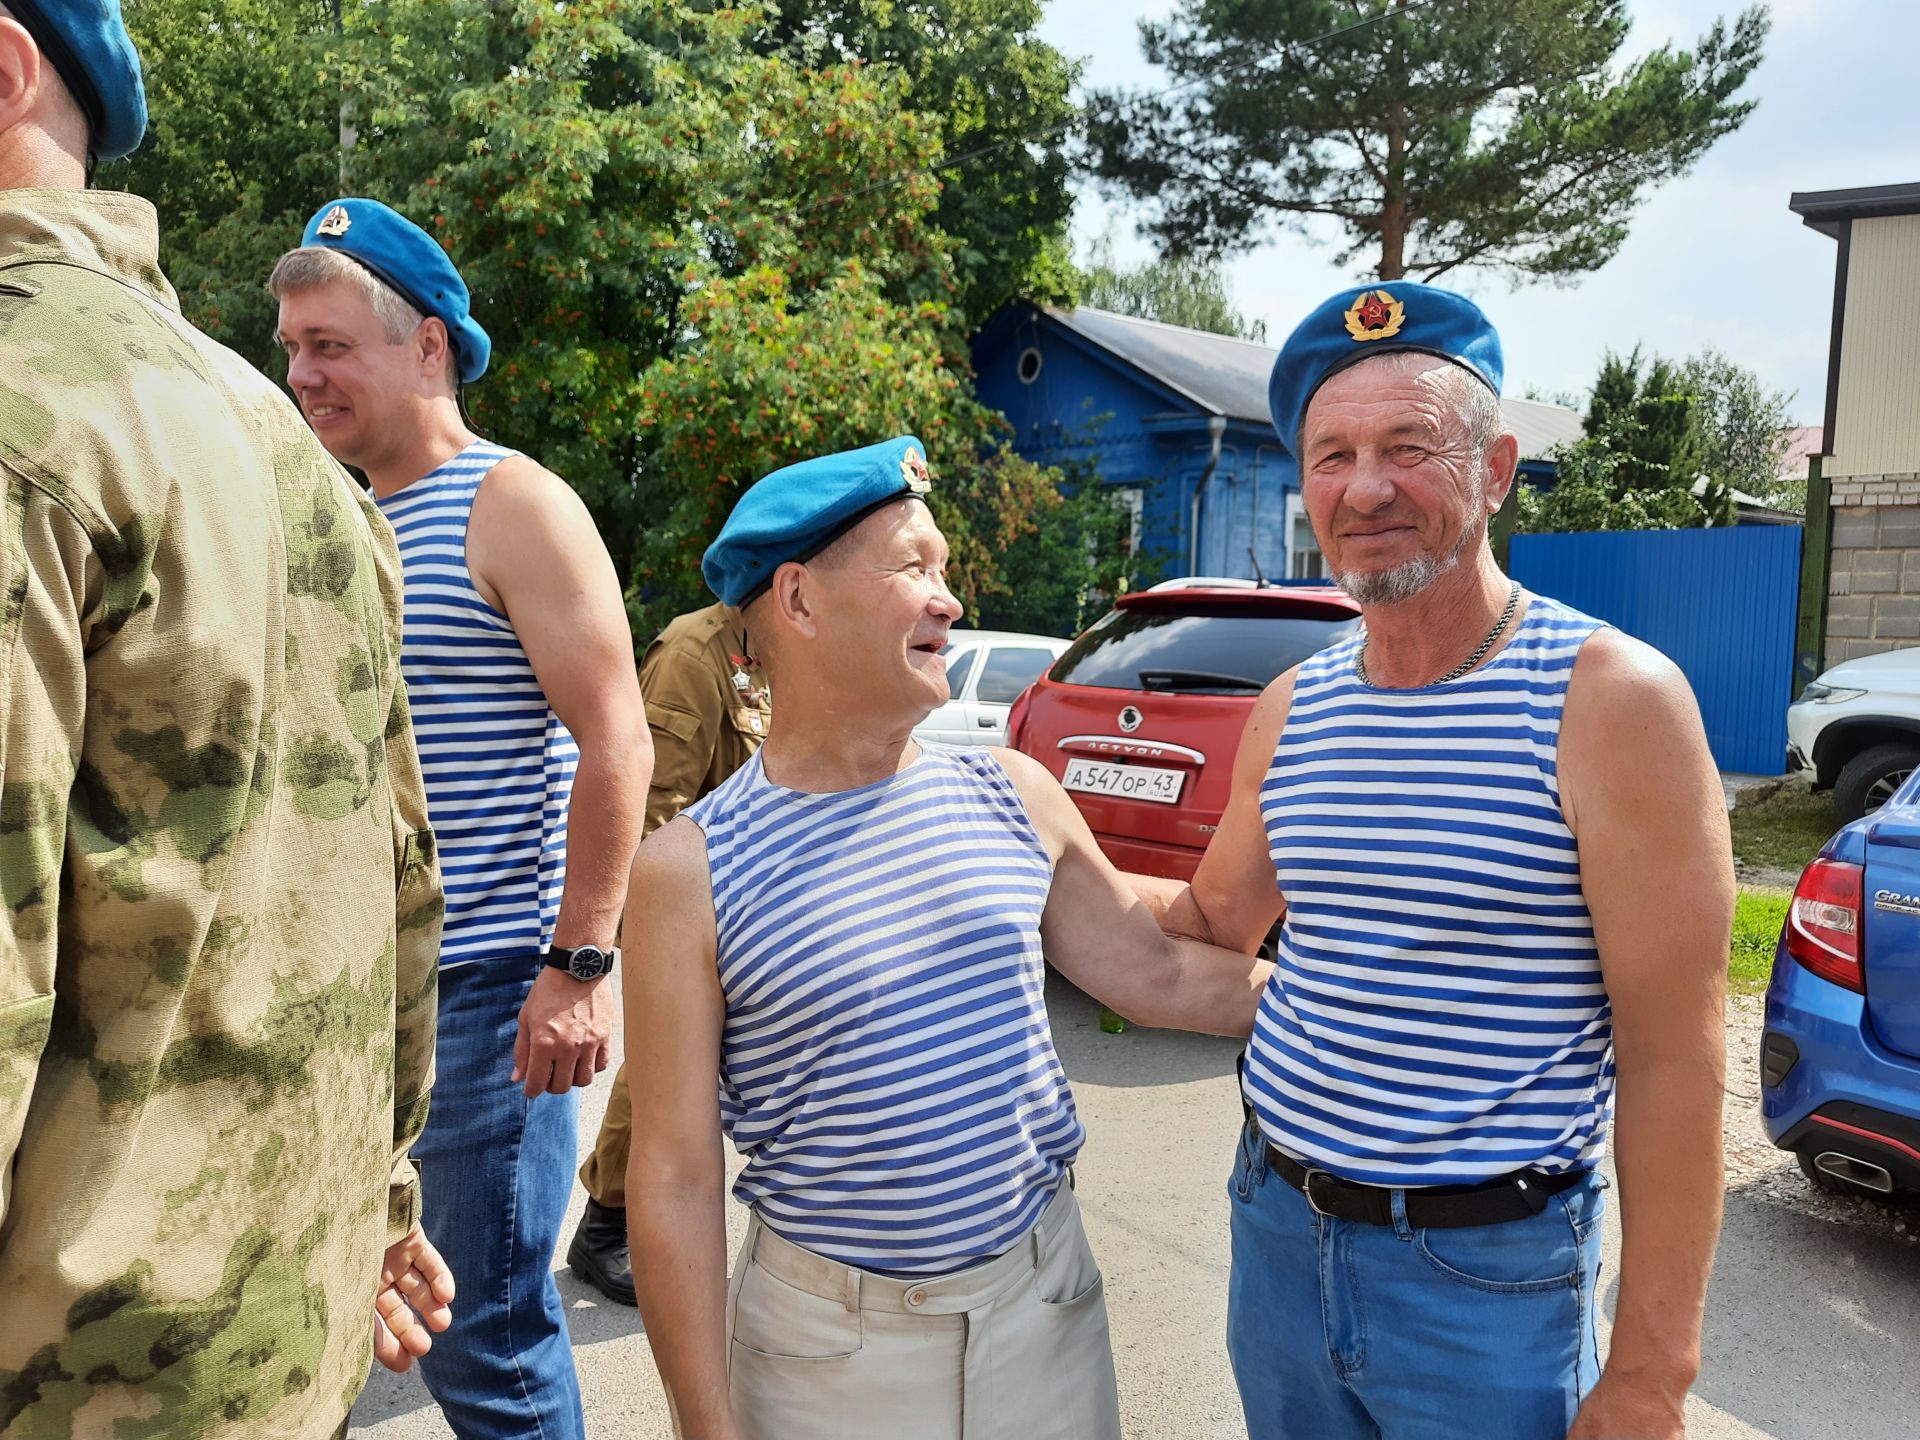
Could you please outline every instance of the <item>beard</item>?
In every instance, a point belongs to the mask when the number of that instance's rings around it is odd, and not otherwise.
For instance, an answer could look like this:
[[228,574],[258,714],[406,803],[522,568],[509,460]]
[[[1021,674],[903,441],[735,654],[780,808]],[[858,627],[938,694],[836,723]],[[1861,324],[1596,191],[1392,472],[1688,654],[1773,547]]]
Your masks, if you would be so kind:
[[1451,551],[1443,557],[1430,554],[1417,555],[1384,570],[1366,571],[1333,570],[1333,577],[1340,588],[1362,606],[1399,604],[1418,596],[1442,577],[1457,568],[1461,554],[1479,528],[1469,523],[1462,531]]

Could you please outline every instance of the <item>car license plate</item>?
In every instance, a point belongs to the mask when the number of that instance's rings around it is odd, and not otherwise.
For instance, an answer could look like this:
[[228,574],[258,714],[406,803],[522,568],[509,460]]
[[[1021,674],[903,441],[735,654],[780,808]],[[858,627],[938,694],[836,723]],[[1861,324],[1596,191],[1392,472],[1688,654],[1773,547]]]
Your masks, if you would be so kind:
[[1141,800],[1162,804],[1176,804],[1181,796],[1185,775],[1181,770],[1102,762],[1073,757],[1068,761],[1062,780],[1064,788],[1074,791]]

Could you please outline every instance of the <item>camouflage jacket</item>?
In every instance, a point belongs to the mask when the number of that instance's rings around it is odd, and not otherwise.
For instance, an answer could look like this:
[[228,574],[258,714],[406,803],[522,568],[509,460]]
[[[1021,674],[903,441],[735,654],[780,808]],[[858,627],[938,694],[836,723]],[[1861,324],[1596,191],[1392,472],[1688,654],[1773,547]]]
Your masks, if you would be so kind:
[[188,325],[157,265],[156,214],[131,195],[21,190],[0,192],[0,1078],[0,1430],[13,1440],[74,1436],[327,1436],[342,1427],[369,1365],[372,1301],[383,1246],[413,1223],[418,1191],[405,1156],[424,1119],[432,1068],[440,885],[397,659],[402,580],[391,532],[262,374]]

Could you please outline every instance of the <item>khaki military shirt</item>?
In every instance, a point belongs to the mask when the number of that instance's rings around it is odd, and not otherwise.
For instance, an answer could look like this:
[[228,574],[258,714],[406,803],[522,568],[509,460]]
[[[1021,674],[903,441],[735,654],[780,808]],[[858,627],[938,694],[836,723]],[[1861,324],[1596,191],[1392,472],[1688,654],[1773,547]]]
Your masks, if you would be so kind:
[[339,1428],[365,1377],[381,1249],[414,1220],[416,1187],[404,1158],[424,1119],[432,1067],[440,886],[398,666],[401,576],[391,533],[279,392],[250,365],[189,327],[157,265],[156,215],[146,202],[123,194],[0,190],[0,1150],[0,1430],[12,1440],[75,1436],[326,1436]]
[[760,748],[771,722],[771,699],[764,672],[749,658],[742,620],[737,609],[718,604],[674,618],[648,648],[641,664],[640,681],[654,746],[654,764],[644,824],[649,833],[724,781]]

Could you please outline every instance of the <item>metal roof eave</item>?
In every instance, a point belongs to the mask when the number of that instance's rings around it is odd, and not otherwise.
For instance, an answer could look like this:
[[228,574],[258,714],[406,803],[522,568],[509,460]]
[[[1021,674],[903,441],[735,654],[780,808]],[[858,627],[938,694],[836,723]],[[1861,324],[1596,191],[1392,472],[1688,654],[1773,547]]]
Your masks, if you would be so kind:
[[1052,307],[1034,306],[1035,313],[1050,325],[1055,333],[1084,354],[1126,375],[1171,403],[1189,405],[1207,416],[1222,415],[1223,411],[1196,395],[1168,381],[1111,348],[1081,333],[1053,312]]
[[1843,222],[1855,219],[1891,217],[1920,214],[1920,182],[1907,183],[1849,189],[1791,193],[1788,208],[1801,216],[1805,225],[1837,239]]

